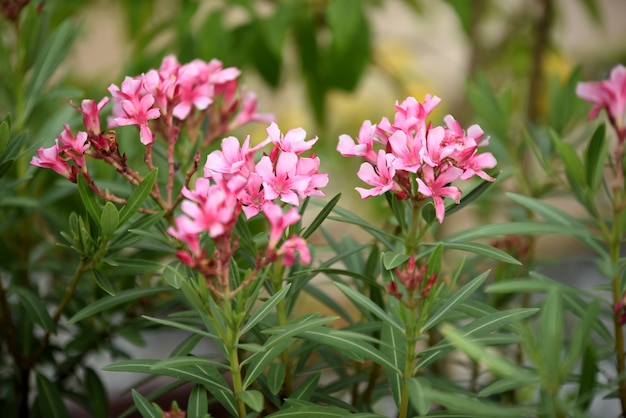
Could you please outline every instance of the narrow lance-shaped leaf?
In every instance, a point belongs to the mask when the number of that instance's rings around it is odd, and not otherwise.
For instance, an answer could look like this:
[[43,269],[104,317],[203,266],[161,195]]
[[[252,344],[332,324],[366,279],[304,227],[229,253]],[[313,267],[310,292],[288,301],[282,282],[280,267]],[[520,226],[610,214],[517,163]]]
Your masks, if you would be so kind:
[[39,407],[39,410],[42,416],[54,418],[69,418],[69,413],[63,401],[63,398],[60,390],[58,386],[54,384],[46,377],[40,373],[36,373],[37,387],[37,403]]
[[157,287],[153,288],[144,288],[130,289],[118,292],[115,296],[107,296],[98,300],[82,309],[73,316],[68,322],[71,324],[101,312],[112,308],[138,299],[142,297],[150,296],[170,290],[168,287]]
[[156,168],[151,171],[135,189],[128,198],[126,205],[123,206],[119,214],[119,225],[123,225],[127,221],[141,208],[144,202],[151,192],[156,181],[158,170]]
[[143,418],[161,418],[162,416],[161,412],[143,396],[138,392],[134,388],[131,391],[134,403],[138,410],[141,414]]
[[239,335],[243,335],[249,331],[257,324],[263,320],[281,300],[283,300],[290,288],[292,284],[288,284],[276,293],[269,298],[251,317],[241,330]]
[[26,313],[32,322],[40,326],[47,332],[56,333],[56,325],[52,319],[45,306],[43,301],[39,298],[30,290],[22,287],[16,287],[15,290]]
[[356,304],[370,312],[389,325],[397,329],[400,333],[404,334],[404,330],[402,326],[393,319],[391,315],[382,310],[381,308],[364,295],[345,285],[340,283],[334,283],[338,288]]
[[119,214],[115,205],[111,202],[106,202],[102,210],[101,217],[101,223],[102,233],[105,238],[111,237],[116,230],[119,224]]
[[459,304],[471,296],[484,282],[488,276],[489,272],[488,270],[472,280],[460,289],[451,297],[433,314],[427,319],[422,328],[422,331],[426,331],[444,320],[446,315]]
[[341,197],[341,192],[335,196],[327,203],[313,220],[308,227],[301,235],[305,239],[312,235],[320,226],[323,222],[330,214],[333,210],[339,201]]
[[191,417],[197,417],[201,418],[207,415],[208,411],[208,404],[207,400],[206,389],[202,385],[196,384],[191,391],[189,396],[186,413],[186,416]]
[[585,160],[585,175],[587,183],[591,190],[591,192],[597,192],[602,182],[606,158],[608,154],[608,141],[606,140],[605,129],[605,124],[601,124],[594,133],[589,143],[584,156]]
[[100,207],[96,199],[95,195],[89,186],[88,181],[81,175],[77,175],[77,184],[79,193],[82,201],[86,208],[89,215],[100,228],[101,225]]
[[90,411],[94,418],[106,418],[108,415],[108,399],[106,390],[102,381],[96,372],[90,368],[85,368],[85,387],[87,392]]
[[237,393],[238,397],[250,408],[259,414],[263,410],[264,404],[264,398],[261,392],[254,390],[248,390]]

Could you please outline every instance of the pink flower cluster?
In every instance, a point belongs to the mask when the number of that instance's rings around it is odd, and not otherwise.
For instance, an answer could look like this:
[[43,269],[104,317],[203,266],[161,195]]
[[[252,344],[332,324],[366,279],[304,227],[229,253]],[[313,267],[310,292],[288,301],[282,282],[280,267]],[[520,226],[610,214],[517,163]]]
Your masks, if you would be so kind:
[[617,131],[621,143],[626,139],[626,67],[620,64],[614,67],[611,72],[609,79],[598,82],[586,82],[578,83],[576,91],[577,95],[586,101],[595,104],[588,116],[588,120],[596,117],[601,110],[605,109],[611,123]]
[[168,142],[175,142],[178,137],[177,121],[189,121],[197,109],[199,117],[208,113],[214,136],[222,135],[235,127],[252,121],[267,122],[273,120],[273,115],[257,113],[256,96],[251,91],[240,99],[238,83],[239,69],[232,67],[224,68],[221,62],[215,59],[208,62],[197,59],[186,64],[180,64],[174,56],[167,56],[158,70],[154,69],[135,77],[126,77],[119,87],[113,83],[108,89],[111,95],[97,103],[93,100],[83,100],[80,107],[73,106],[82,114],[86,132],[80,130],[74,137],[67,125],[52,147],[39,149],[30,165],[52,169],[66,178],[75,181],[77,171],[84,169],[84,155],[100,158],[105,155],[117,152],[117,143],[113,144],[100,129],[100,113],[111,100],[113,107],[112,114],[108,121],[108,127],[112,129],[120,126],[135,125],[139,130],[141,142],[145,145],[152,144],[156,138],[155,129],[159,130]]
[[[256,146],[250,146],[249,136],[241,143],[233,136],[222,139],[221,148],[208,155],[204,169],[204,177],[196,180],[194,190],[184,189],[182,194],[187,198],[182,204],[183,215],[176,218],[174,227],[169,228],[168,232],[188,246],[190,252],[178,252],[180,260],[193,267],[198,266],[206,255],[200,247],[199,235],[206,231],[216,243],[225,238],[229,242],[239,215],[243,211],[248,220],[261,212],[269,223],[270,230],[265,262],[272,261],[281,255],[283,265],[293,265],[295,261],[295,252],[299,252],[301,262],[308,265],[311,255],[303,238],[293,235],[279,245],[287,228],[301,219],[296,207],[308,196],[325,196],[320,189],[328,184],[328,174],[318,172],[320,160],[313,155],[307,157],[301,154],[311,149],[317,138],[306,141],[306,132],[300,128],[290,130],[283,135],[276,124],[272,123],[266,130],[268,137]],[[272,149],[255,162],[255,153],[272,143]],[[285,212],[283,208],[286,204],[289,208]]]
[[384,116],[378,124],[373,124],[368,120],[363,123],[356,140],[345,134],[340,136],[337,149],[345,157],[359,157],[365,160],[358,172],[358,177],[373,188],[356,188],[363,199],[391,191],[397,194],[399,198],[420,201],[432,197],[438,221],[443,222],[445,211],[443,198],[448,197],[459,203],[461,195],[460,188],[449,184],[459,179],[466,180],[476,175],[490,181],[495,180],[483,170],[493,168],[497,162],[491,153],[477,153],[478,148],[488,145],[488,138],[483,139],[484,133],[478,125],[471,125],[466,132],[450,114],[444,118],[446,126],[434,126],[426,120],[435,107],[440,103],[441,99],[435,96],[426,95],[424,102],[420,104],[414,97],[408,97],[401,103],[395,103],[396,112],[392,123]]

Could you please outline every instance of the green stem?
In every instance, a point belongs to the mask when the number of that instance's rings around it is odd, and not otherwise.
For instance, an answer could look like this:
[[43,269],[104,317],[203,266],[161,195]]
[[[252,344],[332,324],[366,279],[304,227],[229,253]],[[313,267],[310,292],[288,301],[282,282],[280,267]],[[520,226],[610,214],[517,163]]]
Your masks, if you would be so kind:
[[408,314],[407,323],[405,324],[406,344],[405,365],[402,377],[401,386],[400,401],[398,418],[407,418],[409,410],[409,399],[407,383],[408,380],[413,377],[413,369],[415,361],[415,355],[417,339],[421,332],[421,322],[420,320],[416,327],[415,320],[415,316],[416,310],[414,305],[408,308]]
[[[281,360],[285,367],[285,377],[283,385],[283,393],[285,397],[289,397],[293,390],[293,383],[292,370],[289,351],[287,347],[281,354]],[[288,322],[287,311],[287,306],[285,300],[283,299],[276,305],[277,313],[277,318],[278,326],[283,326]],[[282,281],[284,269],[283,265],[275,265],[275,268],[273,277],[274,291],[275,293],[281,290],[282,286]]]
[[228,346],[229,362],[231,372],[234,396],[235,398],[237,411],[240,418],[246,417],[246,408],[245,404],[238,394],[244,391],[242,380],[241,371],[241,365],[239,361],[239,355],[237,345],[237,333],[232,330],[229,330],[229,342]]

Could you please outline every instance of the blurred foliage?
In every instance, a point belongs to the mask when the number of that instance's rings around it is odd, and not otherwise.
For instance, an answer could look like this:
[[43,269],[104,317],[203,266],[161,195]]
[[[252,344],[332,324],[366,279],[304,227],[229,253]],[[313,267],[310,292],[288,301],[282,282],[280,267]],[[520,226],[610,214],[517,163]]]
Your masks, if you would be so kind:
[[[103,350],[118,358],[129,355],[121,350],[117,336],[141,345],[142,332],[155,324],[140,320],[141,315],[169,307],[172,298],[150,284],[155,264],[129,264],[127,271],[115,270],[102,259],[87,268],[80,268],[82,259],[75,249],[87,244],[95,251],[102,242],[102,228],[95,219],[106,214],[87,210],[76,187],[43,170],[35,170],[27,164],[37,148],[79,117],[66,103],[84,96],[61,66],[83,30],[75,17],[89,12],[92,3],[80,0],[12,1],[1,1],[0,38],[0,408],[5,416],[68,416],[63,399],[70,399],[96,416],[106,416],[108,399],[98,373],[88,366],[89,355]],[[239,0],[207,2],[193,1],[118,0],[131,48],[130,59],[123,63],[125,74],[136,74],[159,65],[165,54],[175,53],[183,63],[196,58],[222,60],[225,65],[256,71],[271,88],[282,88],[293,76],[286,71],[296,68],[316,121],[322,126],[328,122],[329,96],[333,91],[354,92],[368,68],[384,69],[377,60],[372,16],[389,0]],[[559,78],[550,67],[550,56],[560,58],[558,46],[551,41],[555,22],[567,7],[552,0],[541,0],[517,13],[508,13],[497,0],[441,0],[453,9],[470,50],[467,95],[470,105],[460,104],[462,118],[478,121],[491,137],[493,150],[504,169],[500,182],[513,177],[514,191],[539,199],[568,185],[591,210],[590,193],[599,188],[596,157],[574,158],[584,137],[573,130],[584,111],[574,100],[574,87],[584,71],[604,71],[603,63],[576,69]],[[553,283],[541,282],[540,291],[548,293],[539,329],[524,331],[528,339],[523,349],[536,367],[556,366],[563,337],[588,340],[592,332],[582,303]],[[551,408],[585,412],[594,394],[607,388],[583,386],[573,404],[563,395],[557,408],[550,402],[557,386],[589,380],[596,360],[608,357],[605,349],[582,345],[552,376],[544,376],[542,398],[547,417]],[[532,284],[516,288],[499,283],[512,276],[524,277],[535,264],[532,240],[526,266],[496,266],[493,293],[532,292]],[[493,187],[478,202],[485,220],[495,207],[504,207],[515,220],[534,218],[533,211],[503,202],[501,188]],[[67,319],[95,301],[108,297],[107,291],[126,297],[104,314],[69,324]],[[566,311],[575,315],[582,329],[573,336],[554,334],[548,314],[560,316]],[[132,257],[148,261],[169,253],[164,248],[134,238]],[[592,22],[603,22],[599,4],[594,0],[578,0]],[[496,40],[484,34],[486,22],[500,19],[505,30]],[[483,390],[507,400],[515,384],[505,380],[502,386]],[[427,16],[431,1],[403,0],[418,15]],[[486,298],[486,303],[497,307],[518,301],[514,296]],[[469,401],[458,404],[436,391],[439,401],[453,409],[473,404]],[[457,339],[454,344],[472,353],[482,353],[473,343]],[[582,359],[583,370],[572,373],[572,362]],[[607,333],[602,327],[594,331],[606,343]],[[536,344],[552,334],[548,349]],[[406,82],[387,71],[392,82]],[[114,228],[120,242],[126,231]],[[591,316],[597,317],[599,309],[592,303]],[[95,84],[82,86],[86,90],[103,88]],[[601,138],[592,143],[605,150]],[[467,262],[468,273],[477,264]],[[554,294],[562,290],[564,302]],[[601,158],[605,151],[591,155]]]

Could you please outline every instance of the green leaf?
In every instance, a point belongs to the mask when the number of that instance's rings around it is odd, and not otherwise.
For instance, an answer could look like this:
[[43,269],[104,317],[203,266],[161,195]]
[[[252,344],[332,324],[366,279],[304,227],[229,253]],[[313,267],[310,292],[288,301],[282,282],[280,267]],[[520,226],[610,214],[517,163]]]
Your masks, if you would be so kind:
[[383,326],[381,332],[381,342],[380,351],[395,368],[384,368],[393,397],[397,405],[400,405],[402,388],[402,374],[397,371],[405,370],[406,346],[406,339],[403,333],[394,328],[389,326]]
[[158,361],[151,366],[152,369],[157,371],[161,369],[166,369],[170,372],[184,371],[186,372],[190,369],[211,370],[226,369],[229,367],[224,364],[200,357],[192,356],[182,356],[180,357],[171,357],[164,360]]
[[333,210],[339,201],[341,197],[341,193],[338,193],[327,203],[313,220],[306,230],[301,234],[302,238],[307,238],[313,234],[330,214]]
[[383,266],[384,266],[386,270],[392,270],[398,267],[406,262],[410,257],[409,255],[403,253],[391,252],[383,252],[382,255]]
[[208,404],[207,400],[206,389],[202,385],[196,384],[192,389],[189,396],[186,412],[186,416],[191,417],[196,417],[200,418],[204,417],[208,415]]
[[527,386],[539,384],[541,380],[540,376],[536,375],[534,379],[525,380],[521,380],[516,377],[506,377],[499,379],[488,385],[478,393],[479,396],[484,397],[488,397],[499,394],[508,392],[522,388]]
[[239,398],[249,407],[253,410],[259,413],[263,410],[264,404],[264,398],[262,393],[256,390],[249,390],[243,391],[238,393]]
[[176,289],[180,289],[182,282],[187,279],[184,273],[186,270],[186,266],[179,261],[175,261],[165,266],[162,275],[163,279],[171,286]]
[[563,376],[560,372],[562,363],[561,354],[564,347],[564,338],[563,305],[559,292],[555,289],[549,292],[542,306],[541,318],[540,322],[541,328],[541,337],[542,362],[541,367],[544,372],[545,379],[549,379],[549,385],[560,385]]
[[101,216],[101,220],[100,224],[102,229],[102,233],[105,239],[107,239],[113,235],[117,228],[119,223],[119,214],[115,205],[111,202],[106,202],[102,210]]
[[73,26],[73,21],[69,19],[62,22],[47,38],[45,44],[36,58],[33,68],[33,72],[26,85],[25,94],[26,101],[23,112],[19,116],[21,120],[28,120],[31,112],[46,90],[45,87],[55,71],[62,62],[74,40],[77,31]]
[[63,397],[60,390],[59,386],[53,383],[38,371],[36,374],[37,388],[37,403],[41,416],[53,418],[69,418],[69,413],[63,401]]
[[455,329],[452,325],[446,324],[440,328],[442,333],[448,341],[475,361],[483,363],[492,371],[500,376],[513,377],[517,377],[522,381],[532,381],[534,375],[518,365],[510,361],[504,357],[490,352],[484,347],[472,338],[464,337],[459,329]]
[[111,283],[105,275],[99,270],[95,268],[91,270],[92,276],[95,282],[100,288],[111,296],[115,296],[115,292],[113,287]]
[[98,374],[91,368],[87,367],[85,370],[85,385],[91,416],[95,418],[104,418],[108,417],[108,398],[106,390]]
[[131,389],[132,396],[134,403],[138,410],[144,418],[161,418],[163,413],[159,410],[152,404],[147,399],[134,389]]
[[126,205],[123,206],[119,214],[119,225],[122,225],[130,219],[142,206],[144,202],[150,194],[157,179],[158,169],[155,169],[151,171],[135,189],[128,198]]
[[158,318],[142,315],[142,319],[143,318],[157,324],[174,328],[189,332],[206,337],[214,339],[217,337],[199,328],[176,321]]
[[330,330],[315,330],[305,331],[301,336],[311,341],[326,345],[334,348],[344,353],[353,353],[363,357],[391,370],[401,373],[392,363],[375,348],[362,340],[365,336],[361,334],[340,330],[328,329]]
[[126,303],[134,301],[141,298],[155,295],[159,293],[165,293],[171,289],[167,287],[155,287],[153,288],[144,288],[130,289],[118,292],[115,296],[107,296],[98,300],[82,309],[69,319],[68,323],[72,324],[101,312],[108,310]]
[[339,418],[344,417],[348,414],[348,411],[334,407],[324,406],[296,406],[283,409],[266,416],[269,418],[331,418],[335,417]]
[[359,306],[373,314],[384,322],[398,330],[404,336],[404,328],[387,313],[370,299],[351,288],[339,282],[335,282],[335,285],[352,301]]
[[55,334],[57,328],[55,323],[52,319],[45,306],[43,301],[30,290],[22,287],[15,287],[14,289],[18,296],[25,311],[32,323],[39,325],[47,332]]
[[576,152],[576,151],[572,145],[566,142],[553,130],[551,130],[550,135],[556,150],[564,165],[567,177],[571,186],[577,188],[580,186],[585,184],[585,175],[582,162]]
[[6,149],[8,145],[10,136],[10,130],[8,122],[4,119],[0,125],[0,156],[2,156]]
[[249,331],[256,325],[262,321],[267,315],[271,313],[274,307],[283,300],[290,288],[292,284],[288,284],[273,295],[266,301],[263,304],[250,318],[246,324],[244,325],[239,334],[242,335],[246,334]]
[[284,363],[280,362],[271,365],[268,371],[267,377],[267,381],[268,387],[271,393],[275,395],[280,391],[284,382],[286,373],[286,368]]
[[172,351],[169,358],[187,356],[198,344],[203,339],[203,335],[193,334],[185,339],[176,346]]
[[164,362],[165,366],[157,369],[153,367],[159,360],[124,360],[101,368],[106,371],[116,371],[142,373],[174,377],[180,379],[204,385],[210,391],[214,398],[224,406],[231,415],[236,416],[237,412],[233,394],[223,377],[216,369],[207,367],[179,367],[171,369]]
[[460,412],[463,414],[457,415],[452,414],[443,416],[487,418],[515,418],[533,416],[531,409],[517,406],[502,405],[489,401],[452,392],[444,392],[437,390],[432,390],[430,393],[432,402],[442,405],[450,412]]
[[596,356],[596,350],[592,342],[587,342],[582,359],[581,371],[579,381],[579,389],[576,400],[580,408],[584,411],[587,411],[593,401],[597,396],[595,389],[598,385],[597,377],[598,371],[598,360]]
[[406,380],[406,383],[409,399],[413,406],[421,416],[427,414],[430,408],[430,398],[431,386],[429,381],[423,377],[417,377]]
[[469,282],[456,292],[453,296],[446,300],[442,306],[433,314],[427,319],[422,328],[422,332],[424,332],[436,325],[445,319],[446,315],[462,302],[471,296],[484,282],[489,275],[489,271],[486,271]]
[[99,228],[101,225],[101,212],[100,207],[93,192],[89,186],[87,181],[83,175],[77,175],[77,184],[80,196],[83,203],[89,215],[94,221]]
[[358,30],[359,26],[359,13],[361,13],[362,4],[361,0],[330,0],[326,9],[327,20],[333,37],[333,41],[337,44],[339,48],[344,50],[349,48],[352,37]]
[[605,162],[608,155],[608,141],[606,140],[605,129],[605,124],[600,124],[594,133],[589,143],[584,156],[585,162],[585,176],[587,184],[593,193],[598,191],[604,177]]
[[305,380],[300,383],[292,393],[288,399],[292,399],[304,401],[308,401],[316,391],[322,373],[318,371],[308,376]]
[[566,352],[565,359],[562,363],[561,368],[563,375],[567,375],[581,359],[585,354],[589,341],[592,341],[592,333],[594,325],[601,320],[600,314],[601,308],[600,299],[594,298],[586,307],[586,311],[584,315],[580,316],[580,321],[575,328]]
[[445,249],[458,250],[472,253],[498,261],[520,266],[522,263],[509,254],[490,245],[477,242],[466,243],[462,242],[457,242],[453,243],[444,241],[440,243]]
[[278,340],[278,342],[270,341],[263,346],[263,350],[255,353],[246,359],[244,363],[248,365],[244,379],[242,384],[244,389],[250,386],[264,370],[266,367],[279,357],[282,352],[292,343],[293,339],[288,339]]

